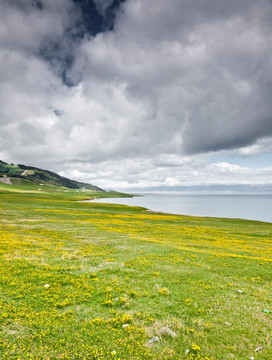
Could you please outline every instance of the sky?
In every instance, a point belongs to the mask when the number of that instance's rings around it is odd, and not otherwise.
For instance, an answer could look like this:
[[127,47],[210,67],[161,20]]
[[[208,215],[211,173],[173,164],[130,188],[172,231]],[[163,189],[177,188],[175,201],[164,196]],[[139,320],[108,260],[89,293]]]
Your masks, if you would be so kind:
[[0,8],[0,159],[10,163],[30,165],[54,171],[69,178],[93,184],[106,189],[143,189],[225,185],[272,185],[272,0],[170,0],[1,0]]

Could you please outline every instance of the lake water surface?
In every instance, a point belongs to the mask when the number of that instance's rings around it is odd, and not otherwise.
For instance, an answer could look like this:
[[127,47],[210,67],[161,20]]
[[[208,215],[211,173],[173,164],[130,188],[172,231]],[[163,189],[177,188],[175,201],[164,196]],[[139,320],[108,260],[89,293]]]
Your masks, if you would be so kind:
[[272,194],[236,194],[232,195],[228,194],[224,195],[210,195],[196,194],[192,195],[186,194],[144,194],[143,196],[130,198],[120,198],[98,199],[93,201],[100,202],[144,207],[150,210],[175,214],[199,216],[217,217],[246,219],[264,221],[272,223]]

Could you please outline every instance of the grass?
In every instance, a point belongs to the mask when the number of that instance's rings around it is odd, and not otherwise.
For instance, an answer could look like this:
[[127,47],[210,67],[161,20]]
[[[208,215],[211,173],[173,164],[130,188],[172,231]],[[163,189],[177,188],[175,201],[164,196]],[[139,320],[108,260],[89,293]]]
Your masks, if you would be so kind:
[[84,187],[92,191],[97,191],[102,190],[95,186],[90,184],[84,183],[80,183],[74,180],[69,179],[61,176],[54,172],[20,164],[18,165],[9,164],[5,163],[0,160],[0,182],[2,177],[7,178],[12,184],[16,184],[19,181],[23,180],[22,185],[26,185],[27,181],[29,185],[34,184],[39,185],[59,187],[63,186],[64,187],[72,189],[80,189]]
[[272,314],[262,312],[263,308],[272,310],[271,255],[272,224],[240,220],[190,217],[151,213],[142,208],[107,204],[78,202],[77,200],[99,196],[113,196],[118,194],[80,192],[47,186],[40,190],[22,182],[16,187],[0,183],[0,288],[0,359],[215,359],[272,359]]

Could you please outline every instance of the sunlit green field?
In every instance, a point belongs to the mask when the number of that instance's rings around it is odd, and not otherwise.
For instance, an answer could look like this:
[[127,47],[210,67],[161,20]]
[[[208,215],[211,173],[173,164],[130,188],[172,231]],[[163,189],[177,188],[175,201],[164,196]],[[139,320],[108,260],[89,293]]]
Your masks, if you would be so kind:
[[76,201],[104,194],[47,189],[37,190],[25,185],[15,191],[10,185],[0,184],[0,327],[1,331],[0,350],[0,359],[222,359],[272,359],[272,314],[261,310],[272,310],[272,224],[239,220],[189,217],[146,212],[145,209],[114,205],[80,202]]

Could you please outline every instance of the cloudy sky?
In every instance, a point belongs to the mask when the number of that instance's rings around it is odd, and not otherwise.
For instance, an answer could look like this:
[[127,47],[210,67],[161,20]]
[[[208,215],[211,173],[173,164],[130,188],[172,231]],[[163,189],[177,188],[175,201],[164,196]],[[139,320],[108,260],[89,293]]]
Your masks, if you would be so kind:
[[91,183],[106,189],[119,189],[220,184],[272,184],[272,0],[169,0],[0,0],[0,159],[9,162],[36,166],[52,170],[70,178]]

